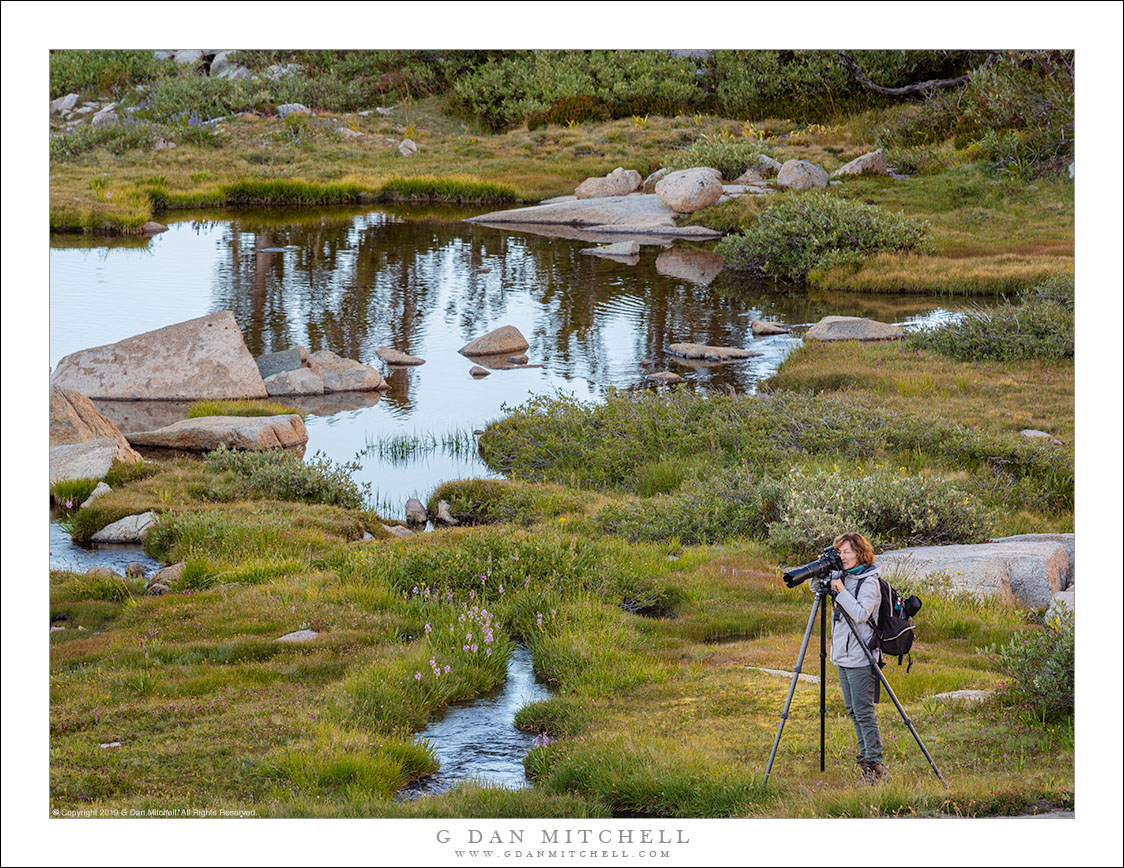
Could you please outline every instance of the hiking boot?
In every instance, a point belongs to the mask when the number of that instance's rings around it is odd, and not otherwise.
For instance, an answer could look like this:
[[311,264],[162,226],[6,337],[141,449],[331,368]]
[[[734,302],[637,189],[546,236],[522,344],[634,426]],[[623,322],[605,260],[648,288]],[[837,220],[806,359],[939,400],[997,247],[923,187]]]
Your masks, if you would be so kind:
[[889,771],[885,765],[880,762],[875,762],[865,761],[862,763],[863,779],[872,784],[883,782],[889,779],[890,775]]

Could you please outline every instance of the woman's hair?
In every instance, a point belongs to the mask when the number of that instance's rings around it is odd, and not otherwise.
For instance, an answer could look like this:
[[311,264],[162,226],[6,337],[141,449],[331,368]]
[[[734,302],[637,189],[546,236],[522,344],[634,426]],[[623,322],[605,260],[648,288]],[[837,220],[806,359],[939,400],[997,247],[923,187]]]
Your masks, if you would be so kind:
[[875,564],[875,557],[873,548],[863,535],[849,531],[834,538],[833,545],[836,549],[845,542],[849,543],[856,554],[858,558],[859,563],[869,567]]

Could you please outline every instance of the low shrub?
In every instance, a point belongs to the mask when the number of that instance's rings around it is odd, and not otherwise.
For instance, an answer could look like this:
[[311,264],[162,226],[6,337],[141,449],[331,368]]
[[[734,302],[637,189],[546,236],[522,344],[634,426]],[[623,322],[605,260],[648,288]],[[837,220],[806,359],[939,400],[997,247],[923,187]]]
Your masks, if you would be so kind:
[[1021,303],[1005,304],[997,309],[968,311],[956,321],[914,333],[908,340],[912,346],[937,352],[949,357],[965,361],[1012,361],[1031,359],[1051,361],[1073,359],[1075,354],[1075,317],[1073,308],[1074,282],[1072,275],[1065,275],[1041,283],[1021,293]]
[[940,545],[981,541],[989,536],[993,517],[973,494],[965,492],[959,485],[937,477],[903,475],[886,469],[857,467],[848,471],[805,471],[793,468],[783,479],[766,482],[759,490],[770,544],[779,551],[797,558],[811,559],[845,529],[863,533],[877,550],[916,545]]
[[1075,623],[1072,611],[1058,608],[1049,614],[1040,628],[1018,634],[998,649],[1000,668],[1013,679],[1007,687],[1004,698],[1013,705],[1029,712],[1043,721],[1053,721],[1071,718],[1074,712],[1074,695]]
[[203,400],[192,403],[187,411],[187,418],[196,418],[214,416],[262,417],[293,414],[300,414],[300,410],[277,401],[267,401],[244,399],[237,400]]
[[664,156],[663,166],[675,170],[697,167],[711,167],[719,170],[727,182],[734,180],[746,171],[753,163],[755,158],[762,154],[771,155],[771,149],[754,138],[746,138],[740,139],[721,135],[709,136],[704,135],[687,147]]
[[237,496],[241,498],[268,498],[325,504],[358,509],[363,508],[370,494],[370,483],[356,484],[350,475],[359,469],[358,462],[339,463],[318,452],[307,463],[292,453],[277,450],[262,452],[229,450],[222,446],[207,456],[206,471],[213,473],[229,473],[234,479]]
[[525,526],[547,519],[582,510],[586,499],[578,493],[560,486],[539,485],[488,479],[472,479],[448,482],[439,486],[430,498],[427,507],[429,514],[435,516],[439,500],[447,501],[451,514],[463,524],[517,523]]
[[71,92],[82,93],[88,91],[104,92],[111,91],[116,93],[139,84],[154,80],[167,70],[155,59],[152,50],[51,50],[49,58],[49,97],[54,99]]
[[62,161],[71,160],[89,152],[102,149],[114,154],[120,154],[133,150],[146,150],[152,147],[157,137],[166,131],[161,127],[148,121],[125,116],[116,122],[94,127],[87,124],[64,127],[62,131],[50,135],[49,152],[51,160]]
[[761,213],[754,225],[739,235],[727,236],[714,249],[724,257],[727,266],[735,269],[772,274],[803,282],[809,271],[860,262],[867,255],[882,251],[927,252],[928,224],[861,202],[839,198],[828,193],[818,191],[784,198]]
[[758,477],[744,469],[731,470],[710,479],[696,479],[676,494],[606,506],[592,517],[598,531],[636,541],[676,540],[682,544],[714,543],[742,535],[765,539],[780,552],[801,558],[814,556],[846,527],[864,533],[877,548],[974,541],[986,537],[992,521],[977,497],[940,478],[894,474],[877,467],[864,470],[858,466],[848,473],[794,469],[783,478]]

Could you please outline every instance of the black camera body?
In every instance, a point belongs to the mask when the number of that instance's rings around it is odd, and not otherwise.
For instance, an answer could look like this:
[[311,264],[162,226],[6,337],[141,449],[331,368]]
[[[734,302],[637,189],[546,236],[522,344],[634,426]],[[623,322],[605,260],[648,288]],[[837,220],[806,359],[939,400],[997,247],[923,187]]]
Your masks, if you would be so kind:
[[829,588],[828,575],[834,571],[841,571],[843,567],[840,553],[832,546],[828,546],[818,559],[810,563],[793,568],[783,573],[783,580],[788,588],[795,588],[810,578],[813,582],[812,587],[813,592],[827,592]]

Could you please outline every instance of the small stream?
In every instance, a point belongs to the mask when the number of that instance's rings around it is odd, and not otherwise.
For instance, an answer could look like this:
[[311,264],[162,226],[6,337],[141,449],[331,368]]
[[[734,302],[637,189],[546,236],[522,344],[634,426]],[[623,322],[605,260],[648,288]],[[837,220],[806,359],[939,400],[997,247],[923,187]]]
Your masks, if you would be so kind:
[[63,570],[82,574],[92,567],[99,566],[108,567],[124,577],[128,563],[134,562],[143,565],[147,574],[161,568],[165,565],[146,554],[140,546],[132,545],[96,545],[90,548],[85,548],[74,543],[59,521],[50,521],[49,550],[50,570]]
[[513,724],[515,713],[527,703],[550,698],[549,689],[534,674],[530,650],[518,644],[508,661],[506,681],[498,691],[490,695],[448,707],[442,716],[417,734],[431,743],[441,764],[440,772],[402,791],[400,798],[410,799],[445,792],[460,782],[470,779],[517,790],[529,786],[524,774],[523,757],[532,746],[534,735],[517,730]]

